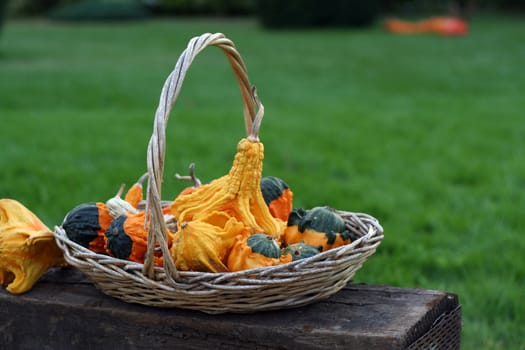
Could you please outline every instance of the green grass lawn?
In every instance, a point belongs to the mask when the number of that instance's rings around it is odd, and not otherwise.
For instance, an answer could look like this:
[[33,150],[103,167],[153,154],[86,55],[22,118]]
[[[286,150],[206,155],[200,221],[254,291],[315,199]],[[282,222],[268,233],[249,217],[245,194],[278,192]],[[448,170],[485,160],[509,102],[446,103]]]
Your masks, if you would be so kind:
[[[284,178],[295,193],[295,207],[329,205],[343,210],[365,212],[377,217],[385,228],[385,240],[356,276],[358,282],[442,290],[457,293],[463,306],[463,349],[523,349],[525,253],[525,157],[525,68],[525,28],[522,18],[485,17],[472,19],[470,36],[458,38],[431,36],[391,36],[381,30],[264,31],[252,20],[171,20],[95,25],[54,24],[44,21],[8,22],[0,38],[0,196],[20,200],[51,226],[59,224],[67,211],[79,203],[108,199],[123,182],[129,185],[146,170],[146,147],[152,132],[153,117],[163,83],[190,38],[205,32],[223,32],[237,44],[267,110],[260,134],[266,148],[264,174]],[[222,175],[229,169],[237,141],[244,136],[241,101],[235,80],[221,51],[211,47],[195,60],[169,122],[163,198],[173,198],[186,184],[174,179],[175,172],[187,173],[188,164],[195,161],[197,174],[205,182]]]

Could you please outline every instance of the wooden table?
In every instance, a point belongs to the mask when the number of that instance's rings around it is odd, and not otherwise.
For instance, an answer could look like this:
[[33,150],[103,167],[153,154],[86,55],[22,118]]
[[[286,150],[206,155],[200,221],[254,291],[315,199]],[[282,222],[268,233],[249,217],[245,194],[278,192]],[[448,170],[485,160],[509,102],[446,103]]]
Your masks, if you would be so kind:
[[459,349],[461,322],[460,307],[457,296],[446,292],[373,285],[357,285],[351,284],[327,300],[299,308],[251,314],[232,314],[212,315],[190,310],[156,308],[125,303],[107,296],[95,288],[80,271],[72,268],[50,270],[28,293],[16,296],[0,289],[0,349],[68,349],[214,349],[383,349],[422,349],[432,346],[436,349]]

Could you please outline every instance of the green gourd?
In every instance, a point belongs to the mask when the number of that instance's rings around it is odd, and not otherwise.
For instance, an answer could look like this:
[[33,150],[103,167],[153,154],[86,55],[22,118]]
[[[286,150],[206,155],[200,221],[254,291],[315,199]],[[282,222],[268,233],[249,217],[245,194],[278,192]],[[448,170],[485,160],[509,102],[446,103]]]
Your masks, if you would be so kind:
[[92,250],[97,253],[104,252],[104,240],[103,236],[112,219],[106,206],[105,203],[98,202],[96,203],[87,203],[79,205],[70,211],[65,218],[62,227],[70,240]]
[[254,234],[250,236],[247,240],[247,244],[251,249],[253,253],[257,253],[269,258],[280,258],[280,248],[275,239],[268,235],[261,233],[257,233],[259,234]]
[[322,232],[326,234],[328,238],[328,243],[330,244],[334,242],[337,234],[346,231],[346,226],[341,216],[336,213],[335,209],[325,206],[321,207],[316,207],[308,211],[299,224],[299,231],[302,232],[307,229],[318,232]]
[[315,247],[309,244],[303,242],[291,244],[286,247],[282,251],[281,255],[285,255],[289,254],[292,256],[292,260],[294,261],[314,256],[315,255],[322,251],[322,246]]
[[107,239],[106,244],[106,248],[108,253],[113,256],[120,259],[128,259],[132,253],[133,245],[133,241],[130,236],[126,232],[124,227],[127,217],[124,215],[122,215],[112,221],[110,225],[105,233]]
[[292,210],[289,217],[287,227],[285,231],[283,239],[284,243],[288,245],[301,242],[309,244],[315,247],[322,246],[323,251],[333,248],[341,246],[349,243],[356,238],[354,234],[347,229],[343,218],[339,215],[335,209],[327,206],[317,207],[307,210],[300,208]]

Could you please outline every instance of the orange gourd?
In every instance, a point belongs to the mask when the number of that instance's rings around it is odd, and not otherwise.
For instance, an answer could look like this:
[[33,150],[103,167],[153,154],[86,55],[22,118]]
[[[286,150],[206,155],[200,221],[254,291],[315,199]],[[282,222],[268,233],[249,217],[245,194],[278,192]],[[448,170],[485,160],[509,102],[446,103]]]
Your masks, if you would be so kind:
[[[105,232],[105,249],[108,254],[117,258],[128,260],[140,263],[144,263],[146,253],[147,253],[148,228],[145,224],[145,213],[142,211],[135,213],[126,213],[113,220]],[[162,266],[162,258],[159,252],[155,257],[155,266]],[[173,233],[167,230],[168,244],[170,248],[173,241]]]
[[140,177],[137,181],[128,191],[125,196],[124,201],[130,204],[133,208],[137,208],[139,204],[143,199],[143,183],[144,181],[148,176],[147,172]]
[[229,255],[228,262],[228,269],[231,271],[238,271],[255,268],[273,266],[286,263],[292,261],[292,255],[288,254],[280,257],[280,248],[277,242],[273,237],[263,234],[255,234],[250,236],[244,236],[240,235],[236,237],[236,241]]
[[261,179],[261,189],[265,202],[267,205],[272,216],[286,222],[293,207],[293,193],[285,181],[279,178],[271,176],[266,176]]
[[462,19],[454,17],[433,17],[414,21],[402,20],[395,18],[389,18],[384,21],[384,26],[388,32],[399,34],[409,34],[432,33],[448,36],[453,36],[464,35],[468,33],[468,23]]

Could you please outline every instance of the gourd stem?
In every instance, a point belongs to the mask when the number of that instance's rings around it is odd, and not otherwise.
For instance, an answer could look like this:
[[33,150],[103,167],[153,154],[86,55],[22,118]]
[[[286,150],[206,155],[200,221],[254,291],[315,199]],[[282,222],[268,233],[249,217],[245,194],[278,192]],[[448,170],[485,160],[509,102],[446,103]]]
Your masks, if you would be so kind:
[[147,172],[145,173],[137,180],[136,184],[143,185],[144,181],[148,178],[148,174]]
[[175,177],[179,180],[183,180],[192,181],[194,185],[194,187],[198,187],[202,185],[202,183],[199,178],[196,177],[195,172],[195,163],[191,163],[189,167],[189,176],[183,176],[177,173],[176,172]]
[[125,188],[125,184],[121,184],[121,185],[118,191],[115,196],[116,197],[121,197],[123,193]]

